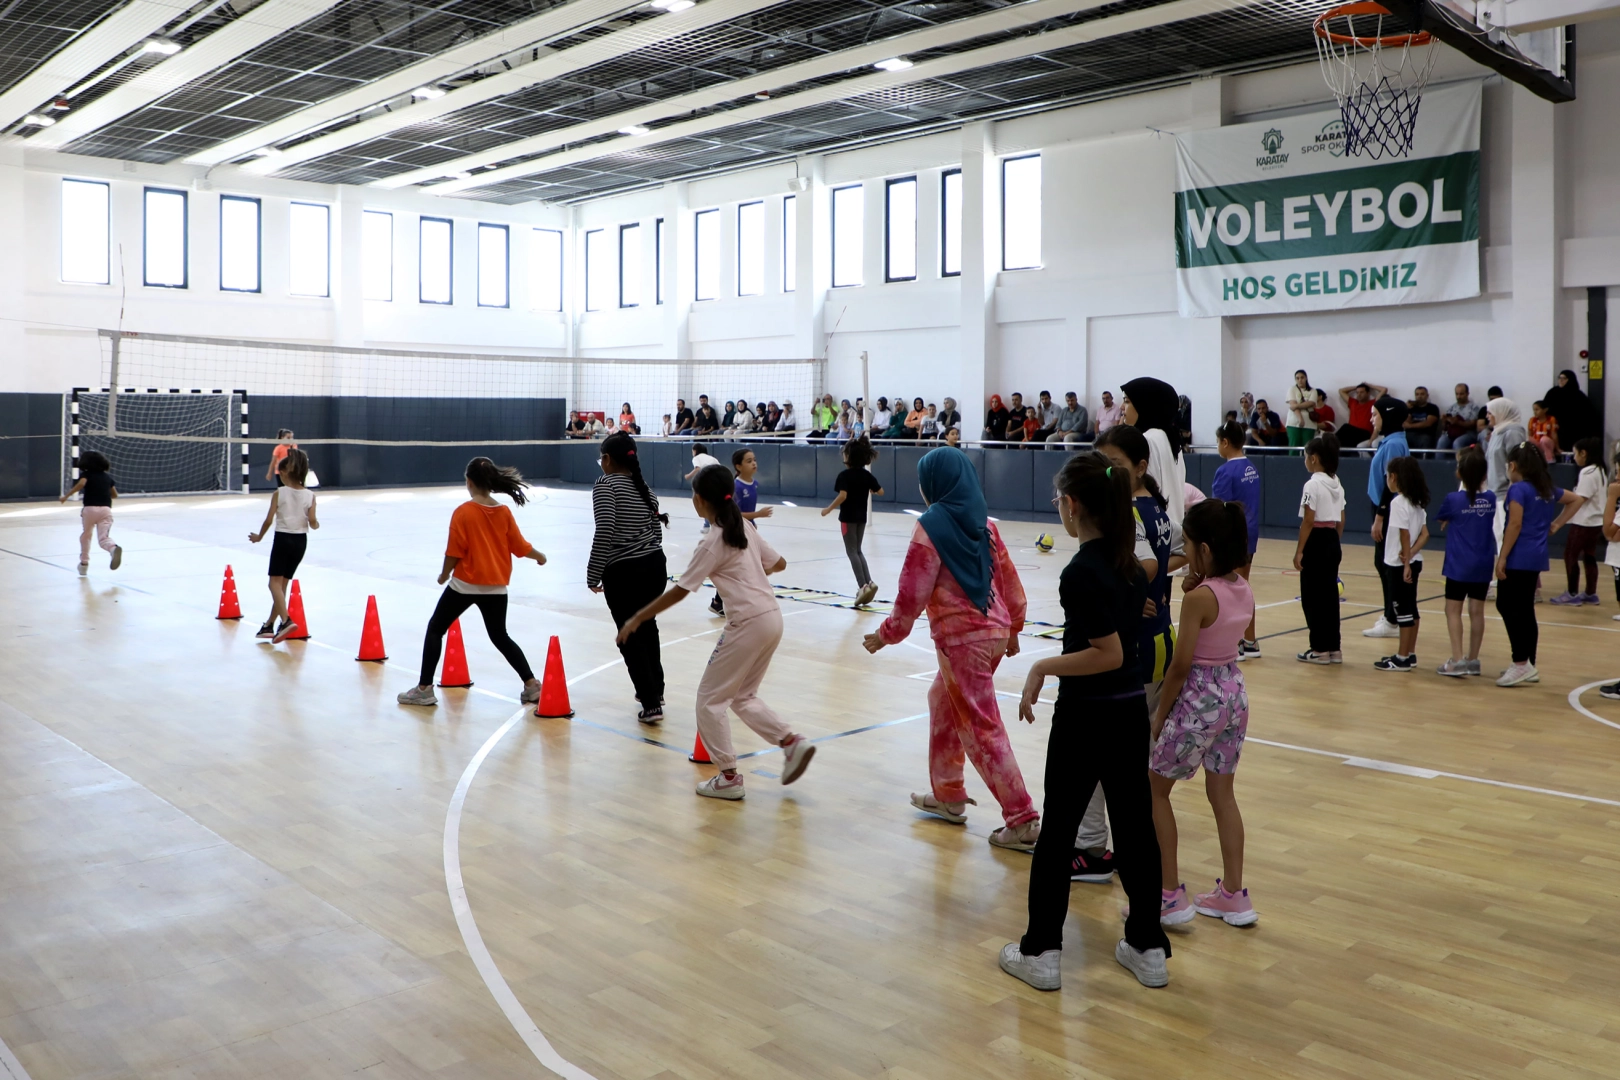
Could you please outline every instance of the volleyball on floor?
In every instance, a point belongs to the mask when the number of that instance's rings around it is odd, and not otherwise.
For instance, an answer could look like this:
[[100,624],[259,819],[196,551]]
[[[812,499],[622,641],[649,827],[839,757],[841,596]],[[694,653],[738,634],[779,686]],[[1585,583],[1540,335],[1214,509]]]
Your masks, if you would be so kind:
[[1049,533],[1043,532],[1035,539],[1035,547],[1040,553],[1047,554],[1051,553],[1055,546],[1055,542],[1054,537]]

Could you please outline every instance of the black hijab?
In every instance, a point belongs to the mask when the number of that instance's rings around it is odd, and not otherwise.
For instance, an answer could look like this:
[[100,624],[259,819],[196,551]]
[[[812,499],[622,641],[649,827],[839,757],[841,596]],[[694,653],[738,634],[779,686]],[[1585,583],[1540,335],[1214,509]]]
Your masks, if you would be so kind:
[[1571,446],[1580,439],[1597,433],[1596,413],[1586,393],[1581,390],[1576,373],[1569,368],[1560,373],[1568,379],[1568,386],[1553,386],[1542,398],[1546,409],[1558,422],[1560,445]]
[[1168,439],[1172,453],[1176,458],[1180,457],[1183,444],[1179,414],[1180,409],[1177,391],[1168,383],[1153,377],[1140,377],[1122,384],[1121,390],[1130,401],[1138,416],[1135,427],[1142,431],[1157,429],[1163,431]]

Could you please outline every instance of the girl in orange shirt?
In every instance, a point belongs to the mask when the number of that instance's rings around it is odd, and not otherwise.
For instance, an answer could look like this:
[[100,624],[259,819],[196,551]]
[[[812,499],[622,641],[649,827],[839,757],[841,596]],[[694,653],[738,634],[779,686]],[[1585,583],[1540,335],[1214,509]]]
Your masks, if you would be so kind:
[[519,507],[525,503],[525,482],[516,468],[496,466],[488,457],[473,458],[466,468],[466,484],[471,498],[453,512],[439,585],[447,585],[430,620],[425,637],[418,685],[398,695],[400,704],[432,706],[437,704],[432,685],[446,631],[469,607],[478,606],[490,638],[525,683],[520,698],[525,705],[538,702],[541,687],[519,646],[509,636],[506,628],[507,592],[513,556],[532,559],[543,566],[546,556],[531,546],[522,536],[510,508],[496,502],[492,493],[507,494]]

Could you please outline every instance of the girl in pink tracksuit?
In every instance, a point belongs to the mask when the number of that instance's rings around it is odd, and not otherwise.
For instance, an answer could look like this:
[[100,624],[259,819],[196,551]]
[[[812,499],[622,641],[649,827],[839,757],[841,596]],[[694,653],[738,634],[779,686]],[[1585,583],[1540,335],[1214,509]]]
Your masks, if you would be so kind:
[[743,778],[737,771],[727,712],[729,706],[754,732],[784,750],[783,785],[799,779],[816,750],[809,740],[793,731],[757,694],[783,632],[782,613],[766,576],[784,569],[787,563],[760,535],[751,522],[744,519],[734,500],[734,475],[721,464],[702,467],[693,481],[693,505],[700,517],[713,526],[702,535],[689,565],[676,584],[624,622],[617,637],[621,644],[639,628],[711,580],[725,600],[726,625],[700,681],[695,704],[698,731],[719,772],[696,787],[697,795],[737,801],[745,797]]
[[929,692],[931,793],[911,795],[914,807],[954,823],[965,822],[964,758],[969,758],[1001,806],[1006,826],[990,834],[991,845],[1019,850],[1032,850],[1039,833],[1039,815],[1028,793],[1002,723],[993,677],[1002,657],[1017,655],[1026,609],[1025,594],[1006,547],[991,522],[972,462],[958,448],[942,447],[925,454],[917,466],[921,491],[929,506],[916,527],[906,556],[892,615],[863,643],[870,653],[907,639],[917,616],[926,610],[940,668]]

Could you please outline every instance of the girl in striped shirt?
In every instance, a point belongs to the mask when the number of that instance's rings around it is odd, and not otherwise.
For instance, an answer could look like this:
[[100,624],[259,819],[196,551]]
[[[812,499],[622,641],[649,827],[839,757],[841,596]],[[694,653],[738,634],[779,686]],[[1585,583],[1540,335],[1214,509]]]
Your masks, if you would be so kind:
[[[667,581],[667,565],[662,546],[662,526],[669,522],[643,477],[635,440],[622,430],[602,440],[600,462],[603,474],[595,483],[592,497],[595,529],[587,571],[587,584],[594,592],[604,593],[616,625],[622,629],[635,613],[660,596]],[[618,642],[639,703],[638,720],[652,725],[662,720],[665,684],[656,619],[647,620]]]

